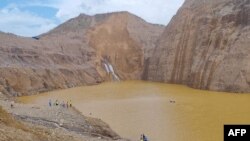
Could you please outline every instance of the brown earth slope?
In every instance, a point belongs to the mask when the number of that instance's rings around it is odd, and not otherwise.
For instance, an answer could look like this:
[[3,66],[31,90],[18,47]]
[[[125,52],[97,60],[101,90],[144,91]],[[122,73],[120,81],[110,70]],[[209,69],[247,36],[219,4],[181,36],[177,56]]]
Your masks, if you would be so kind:
[[222,91],[237,92],[250,92],[250,9],[250,0],[186,0],[184,4],[177,14],[166,28],[162,36],[146,69],[146,76],[148,80],[175,83],[186,84],[194,88]]
[[163,26],[150,24],[139,18],[127,12],[117,12],[119,13],[99,14],[94,16],[90,16],[82,14],[75,18],[68,21],[47,33],[40,36],[35,39],[21,37],[10,34],[0,33],[0,90],[6,94],[19,95],[24,95],[56,89],[67,88],[77,86],[94,84],[109,80],[109,79],[103,63],[108,63],[112,65],[115,72],[118,77],[123,80],[130,79],[140,79],[144,68],[144,58],[148,58],[156,41],[162,32],[164,28]]
[[[125,139],[121,139],[114,131],[113,132],[107,124],[98,119],[93,118],[84,116],[79,113],[73,109],[61,109],[57,107],[52,108],[47,106],[43,107],[19,104],[15,103],[13,108],[6,107],[6,101],[0,101],[0,105],[3,105],[5,110],[0,106],[0,141],[63,141],[124,141],[129,141]],[[10,114],[5,111],[6,110],[12,114]],[[58,123],[62,121],[62,120],[63,119],[63,123]],[[60,119],[60,121],[57,120]]]
[[64,141],[70,140],[75,141],[80,141],[80,139],[76,139],[72,137],[64,135],[64,134],[53,133],[51,130],[37,127],[35,126],[30,126],[26,124],[26,125],[22,123],[17,121],[11,116],[2,109],[2,107],[0,107],[0,141],[14,141],[12,140],[19,141]]

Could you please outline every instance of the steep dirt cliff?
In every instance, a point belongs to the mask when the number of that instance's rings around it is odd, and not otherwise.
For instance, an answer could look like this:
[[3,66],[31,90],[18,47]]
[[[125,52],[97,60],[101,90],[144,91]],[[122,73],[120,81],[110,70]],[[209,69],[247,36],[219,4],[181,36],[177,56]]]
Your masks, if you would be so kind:
[[175,83],[186,84],[194,88],[220,91],[239,92],[250,92],[250,27],[250,0],[186,0],[184,4],[177,14],[166,28],[158,43],[157,47],[155,48],[153,56],[150,60],[145,70],[147,72],[146,76],[148,80]]
[[143,46],[130,37],[127,27],[128,23],[128,19],[130,15],[119,13],[111,16],[109,20],[105,21],[106,22],[94,28],[89,32],[89,41],[91,47],[92,45],[95,49],[99,58],[100,62],[98,62],[99,67],[102,67],[102,61],[106,60],[112,64],[118,74],[120,78],[124,79],[128,78],[129,79],[137,78],[138,79],[140,78],[140,74],[143,68],[144,55],[143,52]]
[[66,22],[49,32],[34,38],[25,38],[10,34],[0,33],[0,90],[6,94],[19,95],[24,95],[56,89],[67,88],[77,86],[94,84],[110,80],[110,77],[105,68],[105,64],[109,64],[117,77],[122,80],[131,79],[140,79],[144,65],[144,58],[148,58],[151,51],[164,28],[163,26],[150,24],[139,18],[127,12],[119,12],[117,13],[99,14],[94,16],[90,16],[82,14]]

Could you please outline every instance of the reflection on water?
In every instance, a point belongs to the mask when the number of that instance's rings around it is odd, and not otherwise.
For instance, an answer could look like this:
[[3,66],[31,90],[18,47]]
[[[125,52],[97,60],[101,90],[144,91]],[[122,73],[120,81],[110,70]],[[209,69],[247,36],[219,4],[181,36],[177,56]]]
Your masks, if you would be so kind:
[[[152,141],[223,141],[223,124],[250,124],[250,94],[234,94],[204,91],[192,89],[185,86],[177,85],[156,83],[137,81],[126,81],[128,82],[110,83],[106,83],[95,86],[88,86],[50,92],[39,95],[26,97],[21,97],[20,100],[25,103],[48,104],[49,99],[65,101],[71,100],[74,106],[85,115],[100,118],[107,123],[117,132],[124,137],[137,140],[143,132]],[[171,103],[170,100],[175,101],[175,103]]]

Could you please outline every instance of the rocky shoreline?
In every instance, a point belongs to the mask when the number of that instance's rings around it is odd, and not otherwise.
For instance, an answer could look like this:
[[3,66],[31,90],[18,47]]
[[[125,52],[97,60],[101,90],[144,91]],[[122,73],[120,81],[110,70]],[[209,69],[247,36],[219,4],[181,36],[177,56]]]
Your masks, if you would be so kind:
[[[15,100],[14,98],[9,98],[4,95],[0,93],[0,106],[6,111],[13,116],[15,120],[19,121],[27,126],[43,128],[52,132],[52,135],[57,134],[67,136],[73,138],[70,140],[97,141],[114,141],[112,140],[120,141],[128,141],[127,139],[123,139],[116,133],[105,123],[99,119],[87,117],[83,115],[74,108],[64,108],[60,106],[53,106],[51,107],[47,106],[43,106],[31,104],[24,104],[15,102],[13,108],[11,108],[11,102]],[[45,139],[48,140],[50,139]]]

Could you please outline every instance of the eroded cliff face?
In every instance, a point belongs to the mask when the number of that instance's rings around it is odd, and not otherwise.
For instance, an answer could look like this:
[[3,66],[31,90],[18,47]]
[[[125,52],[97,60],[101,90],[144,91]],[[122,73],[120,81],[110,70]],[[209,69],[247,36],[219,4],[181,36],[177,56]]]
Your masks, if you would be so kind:
[[186,84],[194,88],[220,91],[239,92],[250,92],[250,27],[250,0],[186,0],[184,4],[177,14],[166,28],[157,45],[146,69],[146,76],[148,80],[173,83]]
[[[102,69],[103,61],[106,61],[112,64],[115,69],[114,71],[119,74],[119,77],[124,80],[125,79],[140,79],[142,70],[143,70],[144,53],[143,51],[144,47],[133,39],[131,37],[127,28],[128,24],[128,19],[132,15],[121,13],[117,13],[119,14],[112,15],[110,19],[106,21],[102,24],[97,26],[90,31],[89,32],[89,40],[90,46],[94,47],[96,51],[99,58],[98,66]],[[103,76],[106,74],[102,72]]]
[[[115,72],[121,80],[132,79],[140,79],[144,65],[144,58],[147,58],[150,51],[154,46],[157,39],[163,31],[164,27],[147,23],[141,19],[127,12],[117,12],[119,13],[99,14],[94,16],[90,16],[82,14],[79,16],[36,38],[24,38],[10,34],[0,33],[0,90],[6,94],[17,95],[21,95],[34,94],[40,92],[56,89],[66,88],[83,85],[90,85],[110,80],[105,69],[104,63],[107,62],[112,65]],[[152,31],[152,35],[148,34]]]
[[53,45],[55,42],[48,40],[36,40],[28,38],[23,38],[12,35],[1,34],[0,37],[0,91],[9,94],[15,95],[19,95],[34,94],[34,93],[57,89],[72,87],[77,85],[92,84],[102,81],[102,79],[99,75],[92,63],[90,58],[94,56],[94,51],[86,49],[79,50],[76,55],[76,50],[72,49],[72,53],[66,53],[68,54],[62,52],[60,46]]

